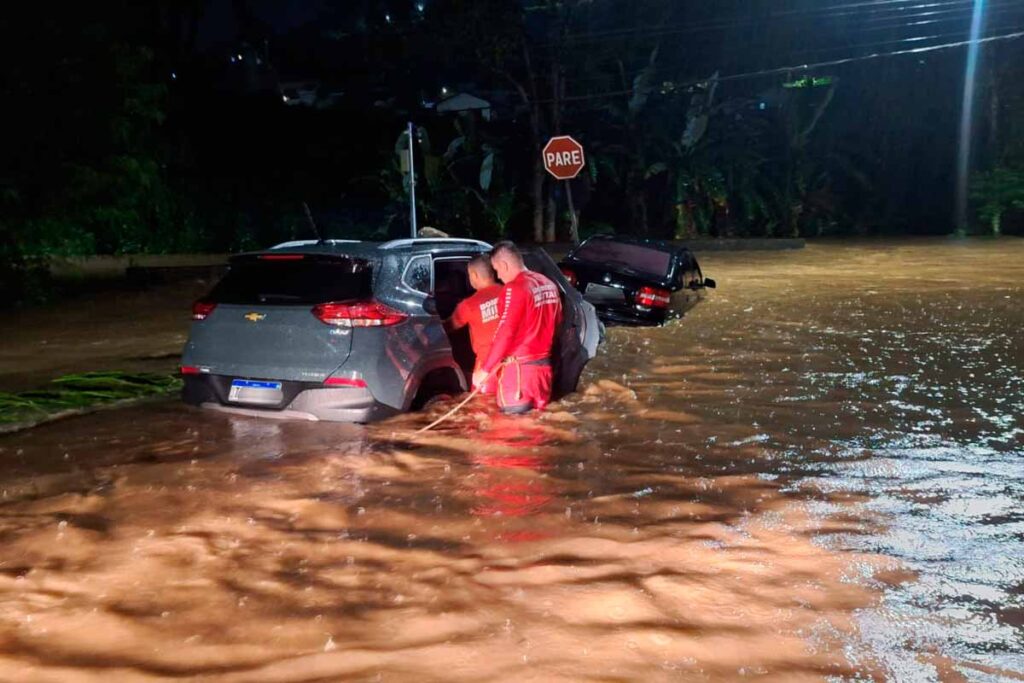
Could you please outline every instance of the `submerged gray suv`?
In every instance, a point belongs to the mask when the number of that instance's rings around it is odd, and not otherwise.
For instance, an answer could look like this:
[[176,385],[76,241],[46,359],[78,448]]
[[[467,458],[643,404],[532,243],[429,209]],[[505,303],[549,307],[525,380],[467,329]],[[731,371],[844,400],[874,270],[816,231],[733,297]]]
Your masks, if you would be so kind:
[[[381,243],[343,240],[288,242],[262,252],[233,256],[226,276],[193,307],[193,324],[182,356],[183,398],[187,403],[247,414],[318,420],[365,422],[419,407],[435,396],[465,392],[474,361],[466,329],[448,336],[441,323],[471,291],[466,273],[469,259],[492,248],[484,242],[462,239],[407,239]],[[570,285],[543,249],[524,251],[527,266],[550,277],[562,292],[564,316],[555,346],[555,398],[574,391],[585,364],[595,355],[603,331],[592,306]]]

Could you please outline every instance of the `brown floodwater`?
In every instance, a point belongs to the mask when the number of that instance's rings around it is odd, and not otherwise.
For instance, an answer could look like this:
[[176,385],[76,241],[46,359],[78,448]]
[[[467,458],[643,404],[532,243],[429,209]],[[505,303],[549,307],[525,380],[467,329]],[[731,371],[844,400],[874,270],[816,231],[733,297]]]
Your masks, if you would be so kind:
[[132,372],[173,372],[187,337],[190,304],[210,289],[211,282],[197,280],[142,290],[134,288],[85,292],[43,307],[4,312],[0,320],[0,391],[15,392],[38,388],[58,376],[83,371],[121,370]]
[[585,375],[583,390],[537,418],[501,418],[480,402],[429,435],[414,434],[431,416],[410,414],[368,427],[255,420],[199,411],[169,401],[74,418],[0,439],[0,681],[147,681],[196,678],[217,681],[600,681],[801,680],[1024,681],[1024,241],[1005,241],[814,244],[801,252],[706,254],[701,265],[720,287],[682,320],[660,329],[614,329]]

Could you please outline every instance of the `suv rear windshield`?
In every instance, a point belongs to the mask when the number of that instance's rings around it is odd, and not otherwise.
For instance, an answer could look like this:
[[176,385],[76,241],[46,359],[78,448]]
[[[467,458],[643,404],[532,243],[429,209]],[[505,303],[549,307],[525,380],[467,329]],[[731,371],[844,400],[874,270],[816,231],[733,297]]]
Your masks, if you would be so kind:
[[602,239],[590,241],[576,250],[572,255],[577,260],[623,267],[642,273],[652,275],[662,278],[667,277],[671,263],[671,254],[654,248]]
[[216,303],[250,305],[304,305],[369,298],[372,291],[372,270],[368,262],[361,259],[306,256],[284,259],[282,255],[273,255],[272,259],[246,256],[232,260],[229,272],[214,288],[207,299]]

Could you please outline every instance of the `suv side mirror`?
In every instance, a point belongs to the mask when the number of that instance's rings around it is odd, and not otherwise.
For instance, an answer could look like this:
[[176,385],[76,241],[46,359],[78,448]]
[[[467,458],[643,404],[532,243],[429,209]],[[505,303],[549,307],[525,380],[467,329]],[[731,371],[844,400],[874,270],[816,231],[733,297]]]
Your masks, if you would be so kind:
[[438,315],[438,311],[436,299],[432,296],[427,296],[423,301],[423,308],[427,314],[432,315]]
[[703,284],[706,288],[710,288],[712,289],[716,288],[716,283],[714,279],[708,278],[704,278]]

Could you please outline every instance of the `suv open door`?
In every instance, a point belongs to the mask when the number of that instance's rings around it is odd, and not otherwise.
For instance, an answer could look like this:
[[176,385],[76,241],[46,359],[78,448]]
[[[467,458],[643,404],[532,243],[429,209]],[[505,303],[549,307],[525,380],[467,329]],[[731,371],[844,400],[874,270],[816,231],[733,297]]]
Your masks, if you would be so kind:
[[582,294],[571,285],[548,254],[541,247],[523,249],[524,262],[530,270],[544,274],[557,285],[562,295],[563,317],[556,337],[552,360],[553,364],[553,374],[552,399],[556,400],[575,391],[586,363],[596,355],[598,346],[602,338],[602,326],[592,305],[584,300]]

